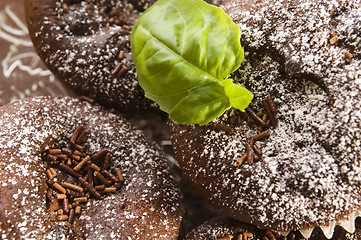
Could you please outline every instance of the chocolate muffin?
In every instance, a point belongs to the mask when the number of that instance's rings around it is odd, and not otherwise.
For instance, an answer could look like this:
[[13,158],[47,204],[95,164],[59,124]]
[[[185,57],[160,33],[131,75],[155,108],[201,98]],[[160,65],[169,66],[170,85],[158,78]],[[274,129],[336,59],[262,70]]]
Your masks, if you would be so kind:
[[182,213],[180,192],[171,176],[167,161],[159,147],[145,137],[141,131],[137,130],[121,118],[87,102],[69,98],[37,97],[15,102],[0,107],[0,122],[3,127],[0,131],[0,170],[0,219],[0,233],[2,239],[28,239],[32,238],[73,239],[177,239]]
[[[298,232],[292,232],[287,235],[289,236],[282,236],[278,231],[265,230],[259,229],[253,225],[242,223],[233,219],[225,217],[216,217],[204,223],[198,227],[188,234],[184,240],[197,240],[201,239],[214,240],[240,240],[250,240],[248,239],[257,240],[304,240],[305,238]],[[356,229],[355,233],[351,234],[346,231],[340,227],[336,227],[334,235],[331,240],[356,240],[361,238],[361,232],[359,228]],[[308,240],[327,240],[320,229],[316,229]]]
[[224,213],[241,221],[253,224],[260,228],[271,229],[283,232],[286,236],[289,231],[300,230],[306,238],[310,236],[314,227],[320,226],[327,238],[331,238],[336,224],[353,233],[355,217],[360,215],[361,200],[360,195],[361,173],[360,169],[361,83],[361,51],[361,20],[360,1],[311,1],[307,0],[289,1],[234,1],[224,1],[222,7],[239,26],[241,30],[241,42],[245,52],[245,60],[240,68],[232,77],[237,83],[243,83],[254,95],[253,101],[244,114],[237,110],[230,110],[210,124],[202,126],[170,123],[171,137],[179,163],[187,176],[200,193]]
[[108,107],[116,108],[123,112],[140,112],[156,110],[156,105],[149,100],[145,99],[143,91],[139,86],[136,77],[135,69],[131,58],[129,41],[131,28],[140,13],[155,1],[122,1],[108,0],[90,1],[46,0],[42,1],[34,0],[25,0],[25,7],[26,18],[30,36],[37,52],[46,65],[58,78],[62,80],[77,93],[94,99],[99,103]]

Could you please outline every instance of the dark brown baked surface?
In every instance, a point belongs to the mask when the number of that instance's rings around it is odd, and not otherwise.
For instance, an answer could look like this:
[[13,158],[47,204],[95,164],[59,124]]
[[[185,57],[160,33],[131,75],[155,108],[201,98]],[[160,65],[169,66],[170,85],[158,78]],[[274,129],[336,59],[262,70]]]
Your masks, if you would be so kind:
[[[249,240],[247,239],[258,240],[263,240],[267,239],[280,240],[286,239],[299,240],[303,240],[305,239],[300,233],[296,232],[289,233],[287,237],[283,236],[277,231],[263,230],[259,229],[253,225],[242,223],[236,220],[230,218],[224,217],[216,217],[204,223],[195,229],[186,236],[183,240],[226,240],[239,239],[238,236],[243,236],[240,239]],[[351,234],[346,231],[340,227],[336,227],[334,235],[331,240],[357,240],[361,238],[361,232],[359,228],[356,229],[355,233]],[[326,240],[320,229],[315,229],[312,235],[308,240]]]
[[150,109],[155,110],[156,105],[144,97],[144,93],[137,82],[135,68],[131,59],[130,46],[130,34],[132,26],[144,7],[149,6],[153,1],[139,1],[136,8],[127,0],[122,1],[108,0],[89,1],[25,0],[25,7],[26,18],[30,36],[39,55],[49,69],[76,92],[94,99],[99,103],[108,107],[112,107],[124,112],[143,112]]
[[[137,130],[121,118],[89,103],[70,98],[37,97],[16,102],[0,107],[0,123],[2,127],[0,131],[0,216],[2,220],[0,224],[0,233],[3,239],[55,238],[78,239],[177,239],[182,214],[181,199],[181,194],[172,177],[165,157],[160,148],[145,137],[141,131]],[[110,169],[120,168],[124,177],[124,185],[115,193],[103,196],[96,200],[91,197],[82,209],[80,217],[75,218],[73,223],[53,221],[46,203],[47,186],[46,172],[49,162],[42,158],[43,153],[52,148],[63,148],[65,143],[71,139],[74,130],[83,124],[90,132],[83,145],[89,155],[106,148],[111,155]]]
[[[239,111],[231,110],[212,123],[204,126],[170,124],[172,142],[180,165],[189,179],[204,197],[208,199],[226,214],[245,222],[252,223],[259,227],[286,231],[336,223],[358,212],[361,206],[360,192],[361,174],[360,166],[361,152],[360,142],[361,110],[361,62],[360,55],[361,37],[360,32],[361,20],[360,1],[241,1],[225,1],[222,7],[241,28],[241,41],[245,51],[245,59],[240,69],[231,76],[236,82],[243,83],[255,94],[250,108],[264,116],[265,110],[262,100],[271,95],[276,105],[276,126],[261,127],[252,120],[247,121]],[[253,137],[268,128],[270,137],[253,143],[263,152],[261,157],[251,164],[246,160],[238,167],[237,162],[247,151],[246,147]],[[347,221],[354,222],[354,216]]]

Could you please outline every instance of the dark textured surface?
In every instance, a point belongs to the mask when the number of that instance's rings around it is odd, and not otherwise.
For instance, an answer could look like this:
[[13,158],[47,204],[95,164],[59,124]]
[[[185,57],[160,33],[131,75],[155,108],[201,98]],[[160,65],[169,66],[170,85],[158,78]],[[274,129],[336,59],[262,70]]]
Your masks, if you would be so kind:
[[[153,4],[156,0],[124,0],[120,1],[112,0],[82,1],[34,0],[25,0],[25,8],[30,36],[39,55],[46,65],[59,79],[63,81],[77,93],[93,98],[99,103],[108,107],[113,107],[122,112],[131,113],[129,112],[159,111],[156,104],[144,97],[144,92],[140,87],[136,78],[135,68],[131,58],[129,41],[131,28],[141,12]],[[128,69],[122,76],[116,76],[111,74],[120,62]],[[121,17],[122,21],[116,24],[109,20]],[[124,59],[118,59],[119,51],[124,51]],[[219,5],[221,1],[217,0],[210,0],[214,4]],[[67,3],[65,9],[63,3]]]
[[[23,66],[17,67],[6,77],[1,74],[0,83],[0,103],[5,104],[12,101],[29,96],[48,95],[55,95],[59,96],[76,95],[66,88],[64,83],[56,79],[43,63],[37,54],[28,35],[26,25],[23,6],[23,0],[5,0],[0,2],[0,11],[3,17],[0,21],[3,25],[9,26],[16,30],[21,30],[21,34],[12,34],[1,27],[0,41],[2,47],[0,50],[1,61],[8,63],[6,69],[3,69],[3,65],[0,66],[2,73],[8,71],[19,58],[25,66],[33,67],[29,74],[26,67],[24,71]],[[194,228],[209,219],[220,214],[220,213],[198,194],[196,190],[191,187],[180,170],[176,165],[172,164],[173,173],[177,181],[180,185],[181,190],[184,197],[182,201],[184,212],[178,239],[181,239]],[[146,113],[131,114],[123,113],[126,118],[130,118],[131,123],[139,128],[148,136],[160,144],[164,146],[168,157],[174,161],[174,155],[168,142],[169,138],[168,128],[164,122],[164,116],[159,116],[158,114]],[[4,34],[11,34],[11,39],[3,39]],[[32,57],[22,58],[24,53]],[[11,54],[11,58],[5,61],[6,56]],[[12,19],[12,14],[16,15],[16,20]],[[62,228],[56,229],[60,233]],[[14,47],[16,52],[11,52]],[[17,40],[12,41],[12,37]]]
[[[182,217],[181,194],[172,177],[165,157],[161,149],[123,119],[100,108],[75,99],[63,98],[38,97],[33,99],[27,99],[0,107],[0,122],[2,127],[0,131],[0,177],[1,181],[0,190],[0,216],[2,220],[0,224],[1,239],[55,239],[78,239],[82,238],[91,239],[177,239]],[[124,185],[117,193],[109,195],[98,200],[90,199],[82,211],[81,216],[71,225],[66,222],[53,222],[46,207],[45,194],[46,189],[45,178],[45,170],[46,164],[41,157],[41,153],[48,148],[57,148],[63,141],[68,142],[74,130],[82,123],[90,132],[84,145],[90,154],[97,152],[106,147],[111,154],[110,168],[120,167],[124,177]]]
[[[242,223],[230,218],[224,217],[218,217],[210,220],[201,225],[195,229],[184,238],[184,240],[215,240],[231,235],[235,237],[231,239],[237,239],[238,235],[242,235],[245,233],[252,233],[253,237],[248,239],[257,240],[264,240],[266,236],[268,240],[272,238],[268,235],[267,237],[267,230],[263,230],[259,229],[254,226],[248,224]],[[351,234],[347,232],[340,227],[336,227],[334,235],[330,240],[356,240],[361,239],[361,232],[359,228],[356,229],[355,233]],[[312,235],[308,240],[326,240],[320,229],[315,229]],[[299,240],[303,240],[305,239],[300,233],[294,232],[289,234],[287,239]],[[274,240],[281,240],[283,236],[277,232],[273,232]],[[295,238],[291,238],[292,235]]]
[[[65,82],[77,93],[93,98],[99,103],[108,107],[113,107],[123,112],[143,112],[151,108],[155,110],[156,106],[151,107],[152,102],[146,99],[137,81],[134,66],[131,59],[130,48],[130,30],[140,13],[127,1],[102,0],[89,2],[83,1],[71,2],[64,7],[63,1],[51,0],[25,0],[25,9],[30,36],[39,55],[46,65],[57,77]],[[120,76],[111,75],[115,68],[120,63],[129,70]],[[109,23],[112,18],[122,17],[119,24]],[[124,51],[123,59],[118,58],[120,51]]]
[[[224,124],[234,129],[233,133],[228,133],[210,125],[200,126],[171,124],[171,136],[179,162],[186,175],[202,195],[210,200],[223,212],[242,221],[250,222],[260,227],[276,229],[282,231],[310,228],[317,225],[326,225],[348,217],[352,213],[357,214],[361,206],[360,195],[361,172],[360,163],[361,87],[360,50],[361,38],[359,28],[361,20],[360,9],[360,1],[301,1],[227,1],[221,6],[241,28],[241,41],[245,51],[245,60],[239,70],[232,76],[236,82],[243,83],[255,94],[251,106],[256,112],[260,110],[264,112],[262,101],[267,95],[271,95],[276,103],[278,124],[276,128],[270,128],[270,138],[255,143],[263,152],[262,159],[250,165],[246,162],[237,167],[236,162],[246,151],[246,145],[252,137],[261,132],[257,126],[248,124],[244,121],[236,121],[242,115],[239,111],[231,110],[215,121],[216,124]],[[340,39],[338,44],[330,44],[331,33],[335,33]],[[348,59],[344,56],[346,51],[353,53],[353,58]],[[352,225],[355,218],[351,217],[348,226]],[[331,24],[332,19],[337,25]]]

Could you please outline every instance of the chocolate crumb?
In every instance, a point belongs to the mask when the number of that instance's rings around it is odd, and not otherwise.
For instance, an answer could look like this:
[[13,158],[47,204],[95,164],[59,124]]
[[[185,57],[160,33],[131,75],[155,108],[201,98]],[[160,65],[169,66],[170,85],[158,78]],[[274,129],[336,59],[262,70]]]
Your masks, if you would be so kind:
[[105,188],[104,191],[107,193],[114,193],[118,190],[117,189],[116,187],[107,187],[109,188]]
[[62,148],[62,153],[63,153],[68,156],[71,156],[72,154],[72,150],[68,148]]
[[86,156],[80,163],[73,168],[75,171],[80,171],[80,170],[87,162],[91,160],[90,156]]
[[65,214],[68,214],[70,209],[69,206],[69,202],[68,198],[64,198],[63,201],[63,210]]
[[61,154],[62,152],[62,150],[60,149],[50,149],[49,152],[49,154],[54,155]]
[[[82,157],[86,157],[87,155],[84,153],[77,150],[75,150],[73,154],[73,155]],[[85,132],[84,130],[83,132]]]
[[277,112],[277,108],[273,99],[269,94],[266,98],[271,109],[273,113],[276,113]]
[[82,188],[78,186],[68,182],[65,182],[61,185],[63,185],[63,187],[70,189],[77,192],[81,192],[79,193],[83,192],[83,188]]
[[98,185],[94,188],[98,191],[100,191],[105,189],[105,185]]
[[79,197],[72,199],[76,202],[82,203],[86,203],[88,200],[88,198],[86,197]]
[[53,194],[53,189],[52,188],[48,188],[47,191],[46,196],[48,199],[52,199],[51,198]]
[[123,25],[122,27],[127,30],[130,31],[131,30],[131,26],[127,25]]
[[[58,194],[56,195],[56,199],[61,200],[62,200],[66,198],[67,198],[66,194]],[[66,193],[66,191],[64,192]]]
[[93,186],[94,185],[93,170],[91,167],[92,164],[94,164],[90,161],[88,161],[87,164],[87,169],[88,181],[89,185]]

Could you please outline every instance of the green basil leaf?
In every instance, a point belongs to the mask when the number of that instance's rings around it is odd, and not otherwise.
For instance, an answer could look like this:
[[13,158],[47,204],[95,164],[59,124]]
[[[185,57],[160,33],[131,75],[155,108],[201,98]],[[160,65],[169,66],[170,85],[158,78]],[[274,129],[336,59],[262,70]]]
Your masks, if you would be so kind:
[[[182,101],[186,102],[190,99],[197,100],[189,95],[196,91],[190,91],[196,87],[213,82],[219,85],[210,84],[209,86],[223,86],[223,81],[229,74],[238,69],[242,61],[244,53],[240,43],[240,33],[239,28],[221,9],[208,4],[201,0],[159,0],[143,13],[133,27],[131,38],[132,58],[135,64],[140,85],[144,90],[147,97],[157,102],[162,110],[169,113],[177,106],[177,111],[184,108],[177,105]],[[210,111],[222,108],[205,105],[200,99],[199,104]],[[189,119],[197,119],[196,115],[192,116],[188,113]],[[193,100],[192,105],[198,109],[197,102]],[[207,104],[217,105],[216,101],[212,101]],[[174,113],[169,116],[173,119]],[[211,113],[208,115],[221,115]]]
[[187,97],[183,98],[172,110],[170,113],[170,118],[179,123],[197,123],[201,125],[209,122],[223,114],[226,109],[230,108],[230,103],[228,97],[225,95],[223,86],[218,83],[214,82],[209,82],[204,84],[203,84],[189,90]]
[[239,84],[235,84],[232,79],[226,79],[224,82],[224,89],[225,93],[229,98],[229,99],[231,106],[242,111],[244,111],[250,103],[253,97],[253,94],[246,89],[243,85]]

